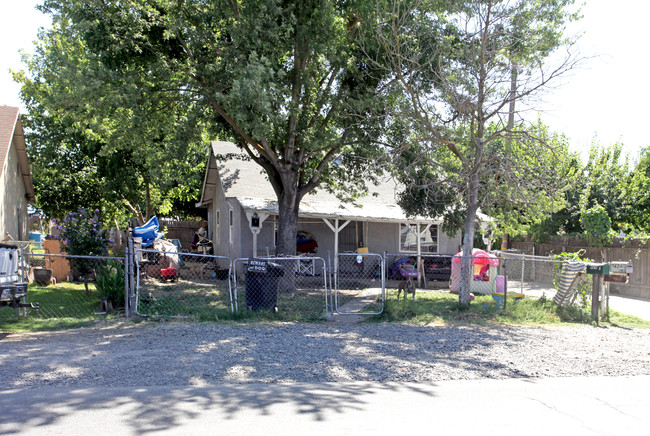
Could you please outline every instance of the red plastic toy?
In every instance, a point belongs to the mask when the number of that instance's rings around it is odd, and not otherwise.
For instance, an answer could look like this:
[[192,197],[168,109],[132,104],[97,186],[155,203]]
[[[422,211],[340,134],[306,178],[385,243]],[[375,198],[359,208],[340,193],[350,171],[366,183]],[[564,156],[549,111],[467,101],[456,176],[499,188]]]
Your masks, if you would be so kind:
[[160,270],[162,281],[170,280],[171,281],[176,281],[177,279],[177,269],[173,267],[168,267],[170,268],[162,269]]

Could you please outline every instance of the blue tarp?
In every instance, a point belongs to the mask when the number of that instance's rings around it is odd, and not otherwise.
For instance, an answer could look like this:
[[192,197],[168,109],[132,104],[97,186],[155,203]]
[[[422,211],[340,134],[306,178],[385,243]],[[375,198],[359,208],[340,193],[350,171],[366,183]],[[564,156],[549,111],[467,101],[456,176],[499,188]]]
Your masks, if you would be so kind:
[[152,245],[155,240],[163,237],[164,233],[159,232],[159,223],[156,215],[148,221],[143,226],[134,228],[132,232],[133,237],[137,237],[142,238],[142,247],[148,247]]

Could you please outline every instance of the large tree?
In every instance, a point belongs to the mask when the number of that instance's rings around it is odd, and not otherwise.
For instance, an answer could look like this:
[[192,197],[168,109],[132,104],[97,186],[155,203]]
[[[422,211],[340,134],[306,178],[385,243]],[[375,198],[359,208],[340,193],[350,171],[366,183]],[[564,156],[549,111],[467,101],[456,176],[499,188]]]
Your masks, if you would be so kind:
[[626,222],[630,226],[626,230],[638,230],[650,235],[650,148],[645,148],[641,152],[639,161],[632,172],[623,194],[626,202],[625,214]]
[[[450,2],[390,0],[382,4],[384,20],[378,21],[377,38],[387,54],[387,68],[391,70],[394,84],[406,97],[396,114],[411,126],[411,146],[402,146],[399,151],[409,153],[404,180],[416,188],[409,191],[425,197],[422,212],[437,216],[442,214],[452,223],[461,221],[464,230],[460,304],[468,306],[471,257],[478,209],[482,205],[497,200],[526,205],[547,191],[555,195],[553,167],[547,167],[548,156],[554,153],[553,146],[529,127],[518,112],[526,100],[530,100],[556,78],[573,67],[576,61],[569,50],[572,44],[563,34],[565,24],[576,16],[566,10],[574,0],[470,0]],[[548,62],[551,54],[566,47],[565,55],[554,58],[555,63]],[[413,160],[416,156],[420,163],[414,167]]]
[[124,221],[127,214],[134,214],[142,221],[149,218],[153,212],[185,214],[189,212],[183,203],[198,195],[205,165],[205,146],[182,132],[190,130],[201,132],[200,124],[190,122],[193,107],[187,98],[162,99],[151,90],[152,84],[134,77],[122,78],[102,63],[98,56],[88,50],[86,44],[63,16],[56,16],[50,30],[42,31],[33,56],[25,58],[28,71],[16,73],[15,77],[22,85],[22,97],[30,115],[26,119],[27,135],[38,206],[51,216],[60,217],[82,206],[102,209],[106,217]]
[[[373,9],[370,1],[287,0],[195,1],[144,0],[46,0],[42,9],[69,23],[70,30],[80,38],[87,50],[122,84],[134,86],[121,86],[125,110],[132,110],[142,86],[147,92],[146,101],[191,100],[194,112],[213,134],[231,137],[266,174],[277,195],[279,208],[278,253],[295,254],[295,238],[299,203],[305,194],[321,186],[329,188],[361,187],[360,172],[370,168],[380,152],[371,145],[381,133],[383,102],[374,97],[381,80],[364,60],[359,41],[362,34],[358,29],[368,22]],[[332,165],[335,159],[342,165]]]

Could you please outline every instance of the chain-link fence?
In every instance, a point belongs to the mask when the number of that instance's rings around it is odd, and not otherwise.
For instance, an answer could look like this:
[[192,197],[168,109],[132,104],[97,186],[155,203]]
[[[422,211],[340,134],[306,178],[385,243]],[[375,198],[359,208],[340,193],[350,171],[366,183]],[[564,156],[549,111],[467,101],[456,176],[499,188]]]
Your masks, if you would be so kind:
[[283,257],[279,258],[240,258],[235,260],[233,264],[235,273],[234,277],[235,289],[234,296],[235,310],[241,313],[246,312],[261,312],[278,313],[277,317],[281,319],[306,320],[320,319],[327,315],[329,310],[328,273],[324,259],[317,257]]
[[499,267],[499,274],[507,277],[507,292],[515,294],[522,294],[527,296],[552,298],[560,305],[573,303],[577,301],[583,305],[587,305],[592,292],[593,276],[586,273],[585,264],[580,262],[576,263],[540,256],[536,256],[507,252],[497,252],[497,256],[500,262]]
[[[26,295],[20,295],[21,308],[12,302],[1,304],[0,321],[17,320],[16,313],[40,319],[62,318],[88,320],[110,313],[136,314],[151,317],[180,317],[195,320],[218,320],[222,314],[232,317],[231,313],[291,320],[315,320],[333,314],[378,314],[383,312],[387,291],[412,298],[424,289],[460,291],[462,256],[426,254],[419,255],[356,253],[340,253],[330,263],[318,257],[244,258],[234,260],[224,257],[191,253],[128,249],[125,257],[76,256],[49,253],[42,249],[27,249],[17,248],[18,262],[5,270],[11,270],[20,286],[4,285],[8,289],[22,290],[28,282]],[[584,265],[537,256],[502,251],[472,257],[470,264],[470,292],[476,295],[492,295],[497,302],[500,294],[509,300],[525,296],[555,298],[557,304],[566,305],[579,301],[585,308],[591,295],[593,276],[586,273]],[[0,255],[2,266],[8,262]],[[40,309],[29,308],[31,302]],[[404,264],[410,273],[404,274]],[[606,297],[606,285],[601,296]]]
[[135,250],[136,266],[136,287],[135,312],[140,316],[171,318],[178,317],[200,320],[217,320],[220,313],[232,312],[234,308],[231,290],[230,272],[232,264],[230,258],[209,255],[149,250]]
[[[20,282],[29,283],[26,296],[22,299],[22,303],[30,303],[39,308],[27,308],[19,309],[18,315],[44,319],[60,318],[86,320],[108,313],[118,312],[124,309],[126,298],[124,263],[124,257],[78,256],[54,254],[37,251],[27,252],[20,250],[18,273]],[[5,309],[0,311],[0,321],[14,321],[17,314]]]
[[384,253],[385,265],[386,286],[391,289],[398,289],[404,280],[401,273],[402,265],[407,264],[414,265],[417,272],[416,287],[428,289],[449,289],[451,274],[451,267],[452,255],[424,254],[419,255],[413,254],[406,254]]
[[340,314],[379,314],[383,312],[386,295],[384,258],[377,254],[339,253],[335,259],[334,273],[334,310]]

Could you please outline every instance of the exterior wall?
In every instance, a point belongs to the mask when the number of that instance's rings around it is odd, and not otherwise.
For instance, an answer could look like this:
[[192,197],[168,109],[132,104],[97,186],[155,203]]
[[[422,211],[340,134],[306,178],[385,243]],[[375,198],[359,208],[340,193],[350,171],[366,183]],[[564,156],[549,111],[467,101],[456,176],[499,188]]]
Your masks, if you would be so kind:
[[[402,253],[400,250],[399,223],[370,223],[369,228],[369,252],[381,253],[384,251],[396,254]],[[461,232],[459,231],[454,237],[450,237],[441,230],[439,225],[438,242],[438,249],[437,254],[448,255],[452,255],[456,254],[461,243]],[[412,252],[402,252],[406,255]]]
[[[257,256],[267,256],[267,248],[268,250],[268,254],[272,256],[275,254],[275,243],[274,239],[275,229],[276,216],[268,216],[266,220],[262,222],[257,244],[258,250]],[[252,245],[251,248],[252,251]]]
[[2,191],[0,197],[0,240],[5,240],[7,232],[15,240],[28,240],[28,217],[27,208],[26,191],[21,174],[14,144],[12,142],[4,167],[0,169],[0,186],[2,186]]
[[[399,223],[371,222],[367,226],[367,239],[362,235],[361,225],[358,229],[360,241],[365,239],[370,253],[382,254],[384,252],[395,254],[399,253]],[[335,240],[334,233],[323,221],[307,221],[299,219],[298,231],[305,231],[313,234],[318,244],[318,251],[315,256],[326,258],[334,255],[335,249],[334,244]],[[252,255],[253,240],[251,232],[247,222],[245,212],[233,198],[228,201],[236,204],[234,216],[237,237],[232,248],[229,252],[237,257],[247,257]],[[268,248],[268,253],[274,256],[275,250],[274,239],[276,216],[270,216],[263,223],[257,242],[258,256],[265,256]],[[461,231],[453,237],[448,236],[440,230],[438,237],[438,254],[452,255],[457,253],[461,242]],[[339,252],[352,251],[341,248]],[[354,226],[354,222],[350,222],[347,226]],[[224,227],[224,221],[222,217],[222,227]],[[223,217],[225,212],[221,208]],[[226,231],[225,235],[226,239],[228,235]]]
[[440,229],[439,236],[439,250],[438,250],[440,254],[446,254],[453,255],[457,254],[460,250],[462,245],[462,232],[459,230],[454,237],[450,237],[441,230]]
[[229,235],[228,216],[230,207],[223,190],[220,178],[218,178],[216,185],[210,188],[215,192],[207,194],[214,199],[210,207],[209,220],[209,235],[213,242],[213,249],[215,255],[231,257],[232,245],[229,240]]

